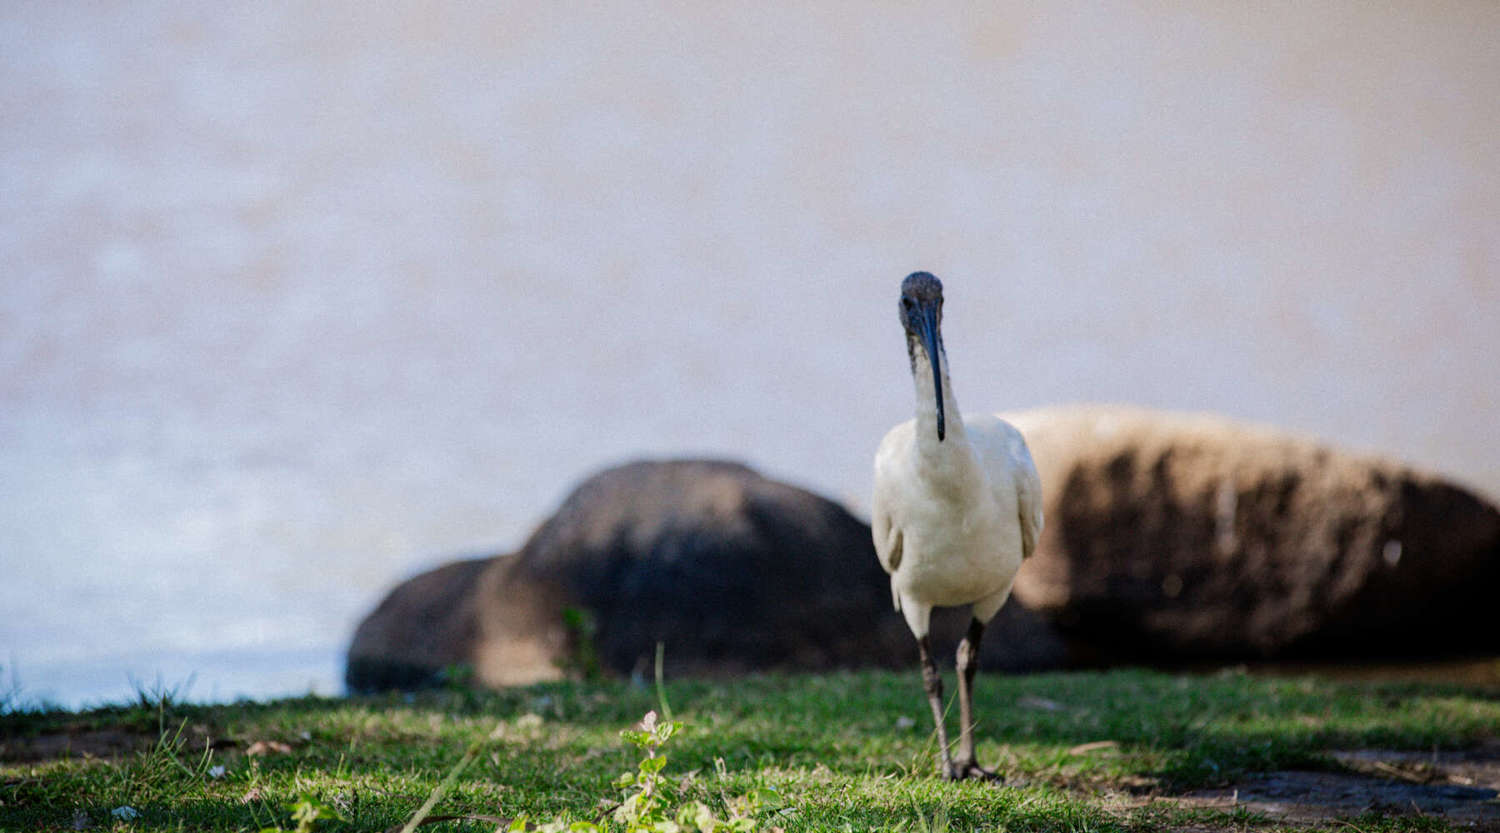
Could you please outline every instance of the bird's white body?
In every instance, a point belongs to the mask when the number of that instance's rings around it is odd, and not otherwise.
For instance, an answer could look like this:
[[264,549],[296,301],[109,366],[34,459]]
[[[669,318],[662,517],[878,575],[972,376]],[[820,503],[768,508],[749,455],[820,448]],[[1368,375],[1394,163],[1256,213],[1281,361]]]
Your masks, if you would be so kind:
[[[1021,432],[996,415],[968,415],[952,422],[943,441],[936,439],[936,415],[929,369],[919,368],[912,373],[918,385],[917,416],[888,431],[876,452],[872,529],[877,555],[891,578],[893,600],[917,638],[926,636],[932,607],[974,605],[974,619],[987,623],[1006,601],[1022,561],[1032,553],[1043,525],[1040,479]],[[943,385],[949,413],[958,414],[949,384]]]

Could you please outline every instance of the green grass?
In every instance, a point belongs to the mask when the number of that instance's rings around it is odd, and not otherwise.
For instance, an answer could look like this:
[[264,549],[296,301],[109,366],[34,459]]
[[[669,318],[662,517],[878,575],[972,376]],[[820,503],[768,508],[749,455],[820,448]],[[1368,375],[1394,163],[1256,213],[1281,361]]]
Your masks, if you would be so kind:
[[[1232,675],[1192,676],[1133,671],[981,677],[976,694],[980,762],[1000,769],[1007,787],[933,779],[935,752],[918,674],[906,674],[867,672],[804,676],[756,676],[728,681],[667,681],[665,694],[682,729],[663,750],[679,801],[702,801],[722,817],[734,798],[774,789],[783,806],[759,810],[761,825],[790,831],[896,829],[1096,831],[1283,829],[1251,814],[1181,809],[1162,801],[1126,810],[1111,794],[1172,791],[1223,784],[1248,772],[1290,768],[1337,769],[1327,751],[1355,747],[1421,750],[1464,747],[1500,735],[1500,694],[1431,685],[1353,685]],[[494,693],[443,691],[408,697],[286,700],[272,703],[199,706],[159,700],[85,712],[21,711],[0,716],[0,830],[73,829],[76,820],[98,830],[253,830],[293,826],[291,807],[300,800],[327,805],[341,818],[316,821],[317,830],[383,830],[407,821],[472,749],[474,755],[435,804],[432,813],[599,821],[623,793],[615,778],[636,768],[642,754],[619,735],[660,702],[652,687],[609,683],[554,684]],[[15,763],[16,756],[48,737],[72,736],[83,750],[101,732],[140,738],[140,747],[109,759],[81,756]],[[1366,817],[1349,822],[1362,830],[1408,829],[1394,822]],[[451,822],[423,830],[494,830],[495,824]],[[111,815],[122,806],[140,814],[129,821]],[[1421,829],[1449,829],[1429,817]]]

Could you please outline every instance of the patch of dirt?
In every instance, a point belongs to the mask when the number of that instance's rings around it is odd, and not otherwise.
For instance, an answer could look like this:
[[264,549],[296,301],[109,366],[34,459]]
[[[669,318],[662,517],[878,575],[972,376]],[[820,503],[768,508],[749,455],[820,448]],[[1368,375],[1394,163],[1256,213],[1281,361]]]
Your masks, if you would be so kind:
[[[160,736],[112,728],[99,729],[68,729],[29,736],[0,737],[0,763],[34,763],[70,759],[91,759],[116,760],[136,752],[150,749],[158,744]],[[217,750],[240,745],[236,739],[210,738],[207,727],[194,725],[183,729],[181,740],[186,748],[201,750],[207,743]]]
[[1222,789],[1200,790],[1164,799],[1189,806],[1228,810],[1241,807],[1283,822],[1313,824],[1370,813],[1388,816],[1436,816],[1471,830],[1500,831],[1500,742],[1493,741],[1483,746],[1459,752],[1419,753],[1379,750],[1353,750],[1333,753],[1333,757],[1350,770],[1345,772],[1281,771],[1258,775]]
[[1453,822],[1468,823],[1484,822],[1500,831],[1500,804],[1496,804],[1497,791],[1493,789],[1455,785],[1434,785],[1382,780],[1355,774],[1296,771],[1282,771],[1255,777],[1230,788],[1195,792],[1172,800],[1193,806],[1227,810],[1241,807],[1281,820],[1300,823],[1328,821],[1372,812],[1389,816],[1441,816]]
[[116,729],[102,729],[71,732],[57,732],[25,737],[9,737],[0,739],[0,762],[15,763],[30,763],[75,758],[91,758],[114,759],[154,745],[156,738]]

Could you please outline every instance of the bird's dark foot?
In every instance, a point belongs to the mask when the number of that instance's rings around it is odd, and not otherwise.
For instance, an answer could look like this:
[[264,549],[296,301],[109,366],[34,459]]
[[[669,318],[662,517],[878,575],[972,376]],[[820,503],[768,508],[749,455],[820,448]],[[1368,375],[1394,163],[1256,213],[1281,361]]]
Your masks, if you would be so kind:
[[942,775],[947,780],[954,781],[967,780],[971,779],[999,784],[1003,781],[1002,777],[995,772],[981,767],[974,762],[951,762],[944,769]]

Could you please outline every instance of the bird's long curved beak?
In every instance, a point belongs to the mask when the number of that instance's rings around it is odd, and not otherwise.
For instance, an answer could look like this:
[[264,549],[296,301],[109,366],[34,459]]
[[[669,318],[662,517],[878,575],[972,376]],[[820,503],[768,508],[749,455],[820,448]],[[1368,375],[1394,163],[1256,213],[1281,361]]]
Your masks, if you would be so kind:
[[920,334],[923,347],[927,354],[933,375],[937,414],[937,435],[940,443],[945,439],[945,419],[944,396],[942,386],[941,355],[939,345],[938,311],[935,305],[924,305],[920,312]]

